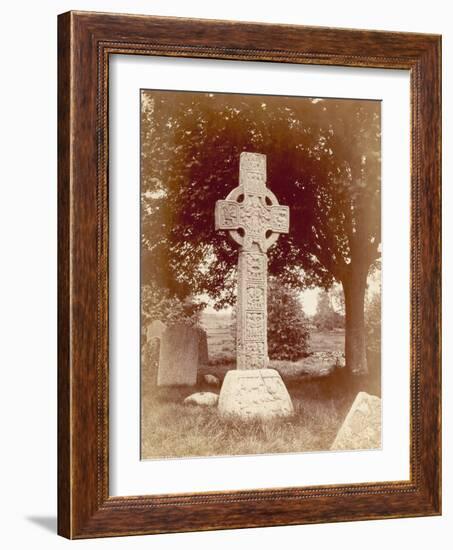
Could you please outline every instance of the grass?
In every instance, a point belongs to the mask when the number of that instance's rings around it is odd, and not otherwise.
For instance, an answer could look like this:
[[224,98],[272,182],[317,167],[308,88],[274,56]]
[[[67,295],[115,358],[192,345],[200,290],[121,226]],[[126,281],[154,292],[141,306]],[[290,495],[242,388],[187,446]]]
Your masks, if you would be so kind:
[[310,334],[309,347],[311,352],[326,351],[344,351],[344,330],[336,330],[334,331],[312,331]]
[[[264,421],[258,420],[244,421],[232,419],[222,419],[218,414],[216,407],[204,407],[182,404],[186,396],[199,391],[211,391],[218,393],[219,389],[208,386],[203,380],[203,374],[213,374],[222,381],[227,371],[236,368],[234,340],[229,324],[229,317],[219,322],[218,318],[208,333],[209,365],[200,366],[198,381],[196,387],[156,387],[156,368],[147,368],[142,373],[142,459],[169,457],[216,456],[322,451],[329,449],[358,391],[362,390],[380,395],[379,368],[373,368],[374,378],[350,378],[345,369],[328,368],[313,354],[297,362],[272,360],[269,366],[279,371],[291,396],[295,411],[292,417]],[[320,332],[313,331],[310,337],[310,352],[331,351],[342,352],[344,348],[344,331]]]
[[262,454],[328,450],[354,398],[351,392],[332,391],[331,385],[312,380],[304,383],[286,382],[296,413],[290,418],[279,418],[268,421],[254,420],[245,422],[237,419],[224,419],[220,418],[215,407],[188,406],[183,404],[183,399],[195,391],[204,391],[209,389],[201,384],[196,388],[190,387],[156,388],[143,399],[143,421],[142,458]]
[[[200,368],[198,384],[194,387],[157,387],[155,383],[155,371],[147,369],[142,378],[142,459],[169,457],[216,456],[322,451],[329,449],[358,391],[363,390],[378,395],[380,390],[378,379],[349,377],[345,369],[321,370],[319,361],[310,361],[310,357],[296,363],[285,361],[271,361],[270,367],[279,371],[291,396],[295,411],[292,417],[263,421],[259,420],[243,421],[231,419],[222,419],[218,414],[216,407],[203,407],[183,404],[185,397],[198,391],[220,391],[203,383],[203,375],[208,373],[217,376],[221,382],[227,371],[235,368],[234,352],[230,349],[225,351],[226,343],[223,334],[216,347],[209,342],[210,364]],[[340,332],[313,333],[310,341],[311,351],[343,351],[344,334]]]

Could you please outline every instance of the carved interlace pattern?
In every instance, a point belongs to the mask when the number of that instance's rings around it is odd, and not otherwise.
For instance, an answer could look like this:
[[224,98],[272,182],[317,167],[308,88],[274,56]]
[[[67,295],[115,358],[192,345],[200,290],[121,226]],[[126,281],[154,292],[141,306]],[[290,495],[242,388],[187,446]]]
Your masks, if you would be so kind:
[[237,369],[262,369],[268,366],[267,342],[267,249],[274,244],[279,234],[289,232],[289,207],[279,205],[276,198],[266,186],[266,156],[253,153],[242,153],[240,160],[239,186],[228,195],[227,199],[217,201],[215,215],[216,229],[227,230],[240,247],[238,267],[237,328]]

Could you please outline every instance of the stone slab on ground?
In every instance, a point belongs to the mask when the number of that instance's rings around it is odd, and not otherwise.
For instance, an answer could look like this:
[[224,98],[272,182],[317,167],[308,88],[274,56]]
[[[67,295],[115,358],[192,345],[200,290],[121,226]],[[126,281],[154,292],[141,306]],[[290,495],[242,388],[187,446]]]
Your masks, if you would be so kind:
[[331,450],[347,450],[376,449],[381,447],[381,399],[365,392],[359,392],[356,397],[331,447]]
[[261,418],[266,419],[275,417],[292,415],[294,411],[291,399],[284,383],[279,373],[273,369],[258,369],[254,370],[232,370],[228,371],[223,382],[219,398],[218,408],[220,416],[237,416],[243,419]]
[[189,396],[184,399],[184,404],[188,405],[211,406],[215,406],[218,401],[218,394],[211,392],[198,392]]

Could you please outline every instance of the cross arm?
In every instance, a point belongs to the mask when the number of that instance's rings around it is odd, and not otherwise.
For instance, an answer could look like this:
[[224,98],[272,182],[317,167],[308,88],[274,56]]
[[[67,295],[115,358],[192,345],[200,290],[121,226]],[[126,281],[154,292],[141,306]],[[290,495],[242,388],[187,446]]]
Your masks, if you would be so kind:
[[271,216],[270,223],[270,230],[277,233],[289,233],[289,207],[282,205],[275,205],[270,207]]
[[233,230],[239,228],[240,216],[239,204],[235,201],[229,200],[217,200],[215,208],[215,230]]

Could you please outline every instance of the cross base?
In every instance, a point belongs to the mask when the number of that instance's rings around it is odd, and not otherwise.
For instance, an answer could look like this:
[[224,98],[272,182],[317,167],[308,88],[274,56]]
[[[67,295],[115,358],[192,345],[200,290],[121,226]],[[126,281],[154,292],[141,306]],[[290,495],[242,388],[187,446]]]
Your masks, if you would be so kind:
[[225,417],[232,416],[247,420],[259,418],[266,420],[277,417],[284,417],[292,415],[294,411],[291,399],[284,383],[279,373],[273,369],[258,369],[254,370],[232,370],[228,371],[223,382],[219,398],[218,406],[219,414]]

